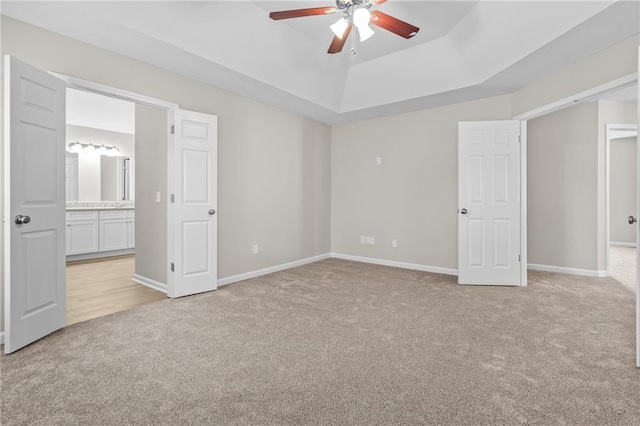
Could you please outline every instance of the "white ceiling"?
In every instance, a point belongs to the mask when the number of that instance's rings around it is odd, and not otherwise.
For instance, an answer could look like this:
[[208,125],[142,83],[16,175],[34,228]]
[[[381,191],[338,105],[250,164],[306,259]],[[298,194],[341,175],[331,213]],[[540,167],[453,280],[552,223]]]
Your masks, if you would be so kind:
[[280,1],[236,1],[124,2],[1,2],[3,14],[175,72],[251,98],[331,124],[402,112],[511,92],[639,32],[638,1],[413,1],[391,0],[375,8],[420,27],[420,32],[409,41],[374,26],[376,34],[366,42],[357,45],[357,55],[350,54],[348,44],[341,54],[329,55],[325,52],[333,36],[329,27],[340,15],[320,16],[274,21],[267,16],[270,11],[318,6],[333,6],[330,0]]
[[129,134],[135,134],[135,103],[78,90],[68,88],[66,102],[66,120],[67,124],[100,129]]

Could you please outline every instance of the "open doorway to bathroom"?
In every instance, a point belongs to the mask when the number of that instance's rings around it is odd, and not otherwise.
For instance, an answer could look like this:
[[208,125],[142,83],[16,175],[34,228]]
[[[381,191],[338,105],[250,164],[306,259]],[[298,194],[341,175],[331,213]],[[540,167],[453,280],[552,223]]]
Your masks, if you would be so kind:
[[[136,188],[140,186],[137,180],[137,153],[144,153],[136,138],[136,103],[84,91],[67,88],[67,112],[66,197],[67,203],[66,222],[67,290],[67,324],[88,320],[166,298],[165,293],[141,284],[136,279],[136,260],[139,249],[144,250],[144,244],[137,244],[136,218],[138,214],[136,203]],[[159,191],[154,202],[161,203],[161,195]],[[144,179],[153,179],[153,176],[144,176],[142,184],[148,186]]]

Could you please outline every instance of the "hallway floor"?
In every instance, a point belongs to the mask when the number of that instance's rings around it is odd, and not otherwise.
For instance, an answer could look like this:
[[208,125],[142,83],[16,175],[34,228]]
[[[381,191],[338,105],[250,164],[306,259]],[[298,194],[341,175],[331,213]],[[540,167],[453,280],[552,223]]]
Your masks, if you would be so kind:
[[610,248],[611,272],[611,277],[613,278],[635,293],[636,291],[636,248],[630,247],[612,246]]

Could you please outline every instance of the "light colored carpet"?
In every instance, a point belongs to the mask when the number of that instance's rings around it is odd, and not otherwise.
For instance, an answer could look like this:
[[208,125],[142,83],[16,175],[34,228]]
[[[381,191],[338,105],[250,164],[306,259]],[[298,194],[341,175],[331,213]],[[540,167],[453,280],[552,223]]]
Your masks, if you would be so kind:
[[1,357],[2,425],[244,424],[263,425],[347,424],[352,425],[417,424],[472,425],[520,424],[635,425],[640,417],[640,373],[634,365],[634,295],[614,280],[532,272],[527,288],[458,286],[453,277],[331,259],[228,286],[212,293],[175,300],[167,300],[70,326],[12,355]]

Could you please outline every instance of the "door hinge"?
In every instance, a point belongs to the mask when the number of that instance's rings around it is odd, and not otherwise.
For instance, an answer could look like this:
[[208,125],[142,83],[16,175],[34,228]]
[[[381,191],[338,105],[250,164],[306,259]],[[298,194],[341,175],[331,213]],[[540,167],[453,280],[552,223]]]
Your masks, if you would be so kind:
[[518,142],[521,143],[521,135],[518,135]]
[[518,257],[518,261],[521,262],[521,256],[519,253]]
[[173,124],[171,127],[171,134],[174,134],[175,132],[175,127]]
[[175,267],[174,263],[171,263],[170,269],[172,273],[173,272],[175,271]]
[[175,194],[171,194],[170,197],[170,199],[171,203],[175,203]]

